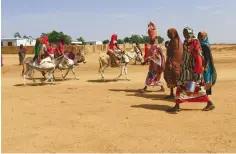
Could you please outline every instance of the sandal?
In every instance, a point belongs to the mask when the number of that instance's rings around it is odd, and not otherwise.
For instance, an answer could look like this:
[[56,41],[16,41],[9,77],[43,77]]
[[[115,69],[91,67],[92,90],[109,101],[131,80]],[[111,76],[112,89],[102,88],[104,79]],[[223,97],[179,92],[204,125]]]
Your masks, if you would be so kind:
[[180,108],[172,107],[174,108],[170,108],[165,111],[167,112],[174,113],[178,114],[176,113],[180,112]]
[[206,107],[201,110],[204,111],[209,111],[215,109],[215,106],[213,105],[207,105]]

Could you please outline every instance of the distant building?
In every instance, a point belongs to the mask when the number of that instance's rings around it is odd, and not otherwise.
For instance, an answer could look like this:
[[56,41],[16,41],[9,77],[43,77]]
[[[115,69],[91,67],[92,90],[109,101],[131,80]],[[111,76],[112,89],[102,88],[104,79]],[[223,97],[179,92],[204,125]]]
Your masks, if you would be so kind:
[[21,44],[25,46],[34,46],[36,42],[36,39],[30,38],[1,38],[1,46],[20,46]]
[[80,41],[73,41],[72,40],[71,45],[81,45],[84,44]]
[[102,45],[103,44],[102,41],[86,41],[85,44],[92,45]]

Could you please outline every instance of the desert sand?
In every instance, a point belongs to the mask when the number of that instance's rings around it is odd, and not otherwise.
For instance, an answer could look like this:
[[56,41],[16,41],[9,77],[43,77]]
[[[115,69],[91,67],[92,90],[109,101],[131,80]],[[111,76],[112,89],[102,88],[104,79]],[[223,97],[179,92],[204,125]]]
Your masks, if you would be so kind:
[[[183,110],[178,114],[171,114],[164,112],[168,108],[174,106],[174,100],[165,100],[162,98],[169,94],[169,90],[165,83],[166,92],[158,92],[158,87],[150,87],[148,93],[144,94],[137,94],[137,89],[143,88],[148,66],[134,65],[128,65],[128,74],[132,81],[120,80],[116,82],[112,81],[118,74],[121,69],[115,68],[110,69],[105,72],[107,82],[101,82],[101,78],[98,72],[98,53],[89,53],[86,55],[87,59],[87,64],[82,64],[76,67],[76,73],[80,80],[74,80],[72,73],[70,72],[66,80],[62,81],[59,71],[56,71],[56,85],[44,84],[37,86],[31,80],[27,80],[27,86],[23,87],[21,76],[22,66],[18,66],[18,59],[17,55],[3,55],[4,66],[2,68],[2,152],[236,152],[236,51],[236,47],[229,46],[223,47],[218,45],[213,47],[213,54],[218,75],[218,79],[216,84],[213,88],[213,95],[210,97],[215,104],[216,108],[212,111],[206,112],[200,111],[207,104],[203,103],[185,104],[180,105]],[[37,82],[40,83],[41,75],[36,71]],[[165,84],[163,77],[162,80]]]

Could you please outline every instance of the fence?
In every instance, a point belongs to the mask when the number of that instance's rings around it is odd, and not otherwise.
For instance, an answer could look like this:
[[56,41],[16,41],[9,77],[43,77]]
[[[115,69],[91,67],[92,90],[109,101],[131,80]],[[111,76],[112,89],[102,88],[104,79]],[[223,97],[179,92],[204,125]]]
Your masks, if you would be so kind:
[[[74,50],[76,49],[83,48],[86,53],[97,52],[106,52],[108,48],[108,47],[107,43],[106,45],[82,45],[78,46],[72,45],[65,46],[65,49],[71,51],[75,52]],[[19,47],[17,46],[5,46],[1,47],[1,53],[4,54],[18,54],[19,50]],[[134,44],[119,44],[119,47],[124,50],[126,51],[130,51],[134,46]],[[27,54],[33,54],[34,52],[34,46],[25,46],[26,50],[27,50]],[[140,44],[141,49],[144,51],[144,44]]]

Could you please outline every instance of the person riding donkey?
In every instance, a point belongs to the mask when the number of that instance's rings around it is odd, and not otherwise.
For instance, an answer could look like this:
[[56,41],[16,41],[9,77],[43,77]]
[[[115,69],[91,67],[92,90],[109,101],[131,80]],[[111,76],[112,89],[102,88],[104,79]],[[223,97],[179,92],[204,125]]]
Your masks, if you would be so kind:
[[139,44],[137,43],[135,43],[134,50],[138,55],[139,51],[142,57],[143,55],[143,54]]
[[55,54],[54,52],[55,56],[55,57],[59,57],[60,56],[65,52],[64,43],[64,38],[60,38],[62,39],[59,39],[57,46],[55,50]]
[[116,66],[119,66],[119,61],[118,63],[119,57],[117,57],[114,53],[114,51],[121,50],[118,45],[117,42],[117,36],[118,35],[114,34],[111,36],[111,40],[109,44],[109,48],[107,52],[107,56],[108,54],[110,58],[109,57],[109,61],[108,65],[109,67],[112,66],[112,61],[115,61]]
[[[40,67],[41,64],[47,61],[47,62],[51,62],[53,57],[51,55],[52,49],[50,47],[49,43],[48,36],[44,36],[42,40],[42,38],[38,38],[37,37],[36,42],[34,50],[35,50],[35,55],[33,59],[33,66],[38,67]],[[45,72],[42,72],[42,75],[45,76]]]

